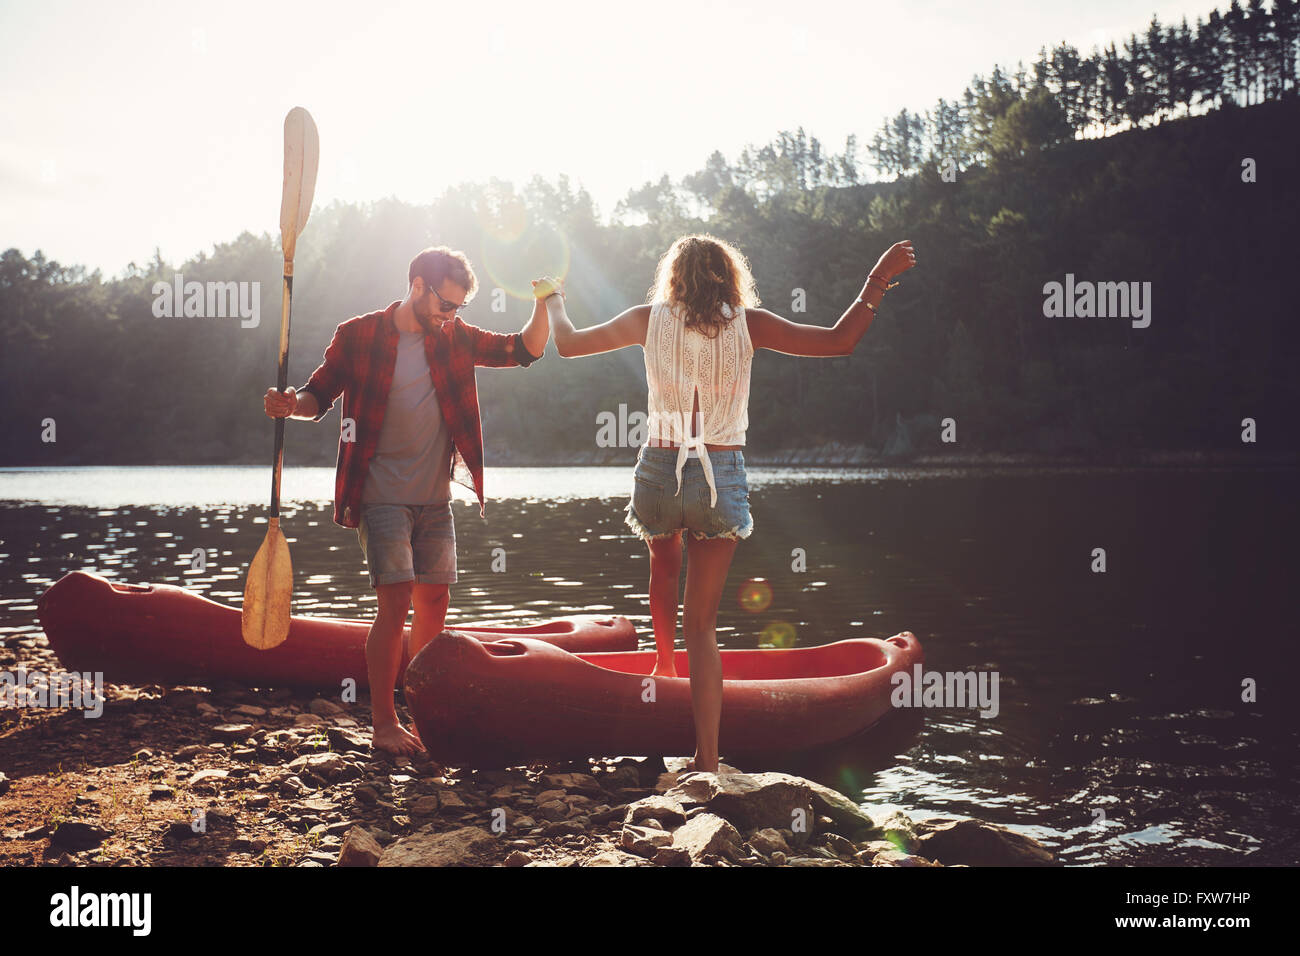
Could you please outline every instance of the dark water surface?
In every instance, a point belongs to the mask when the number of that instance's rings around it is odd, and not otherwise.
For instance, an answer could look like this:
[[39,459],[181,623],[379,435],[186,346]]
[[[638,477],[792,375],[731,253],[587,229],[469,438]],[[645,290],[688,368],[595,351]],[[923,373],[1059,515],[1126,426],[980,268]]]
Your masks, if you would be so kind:
[[[719,616],[720,644],[748,648],[783,634],[804,645],[912,630],[924,644],[927,670],[998,672],[1000,699],[996,718],[953,708],[901,713],[860,742],[778,767],[814,777],[870,803],[896,805],[916,817],[949,812],[999,822],[1037,837],[1075,864],[1300,864],[1300,792],[1295,593],[1298,574],[1296,472],[1209,470],[826,471],[753,468],[750,473],[755,535],[739,546]],[[85,568],[118,580],[177,583],[238,607],[248,564],[263,538],[269,468],[84,468],[0,470],[0,642],[38,633],[35,601],[63,573]],[[631,468],[488,469],[488,521],[465,500],[454,503],[460,570],[448,621],[510,621],[586,612],[626,614],[650,647],[646,551],[622,523]],[[369,616],[374,606],[355,533],[331,523],[332,469],[287,469],[285,523],[295,564],[294,614]],[[747,610],[740,597],[753,578],[766,581],[772,600],[763,610]],[[204,574],[188,567],[195,547],[208,553]],[[1092,572],[1093,548],[1105,548],[1106,573]],[[489,570],[497,547],[506,549],[506,571]],[[1257,703],[1242,702],[1245,680],[1256,682]],[[792,570],[793,549],[803,549],[807,571]]]

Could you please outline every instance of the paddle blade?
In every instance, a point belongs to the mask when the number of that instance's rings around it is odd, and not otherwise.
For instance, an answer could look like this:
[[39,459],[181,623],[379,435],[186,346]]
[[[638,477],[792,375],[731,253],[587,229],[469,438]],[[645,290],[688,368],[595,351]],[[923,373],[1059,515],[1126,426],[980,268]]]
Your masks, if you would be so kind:
[[284,175],[280,221],[283,255],[285,262],[292,262],[297,238],[305,226],[312,207],[319,157],[319,140],[316,126],[308,111],[296,106],[286,116],[284,126]]
[[245,643],[259,649],[267,649],[277,646],[287,638],[290,624],[290,601],[292,593],[292,571],[290,554],[287,542],[279,526],[279,518],[270,518],[266,537],[253,559],[247,580],[241,618],[241,629]]

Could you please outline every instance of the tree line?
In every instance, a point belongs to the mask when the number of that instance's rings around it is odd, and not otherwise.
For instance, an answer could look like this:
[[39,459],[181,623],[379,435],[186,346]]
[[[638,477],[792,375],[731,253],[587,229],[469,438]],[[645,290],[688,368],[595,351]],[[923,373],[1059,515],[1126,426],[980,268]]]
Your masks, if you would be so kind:
[[[822,359],[756,355],[749,445],[768,452],[842,440],[882,450],[924,450],[1116,453],[1134,449],[1207,449],[1230,444],[1243,417],[1284,419],[1297,400],[1290,279],[1294,209],[1299,208],[1300,103],[1296,91],[1296,0],[1213,13],[1193,31],[1153,24],[1145,39],[1083,57],[1061,46],[1025,70],[976,78],[957,104],[886,126],[867,150],[881,181],[867,183],[854,138],[837,154],[797,128],[730,160],[714,151],[694,174],[633,187],[604,222],[589,194],[567,180],[460,184],[428,206],[394,200],[316,209],[297,255],[289,381],[305,382],[339,322],[403,297],[410,256],[425,246],[443,243],[467,251],[483,285],[465,320],[499,331],[516,331],[529,314],[528,279],[543,272],[568,274],[569,310],[579,327],[599,322],[644,299],[659,255],[683,232],[708,231],[737,243],[751,259],[765,307],[797,321],[831,324],[855,296],[874,259],[894,240],[912,238],[922,263],[885,297],[879,316],[852,356]],[[112,278],[12,248],[0,255],[0,441],[4,463],[259,463],[269,457],[270,431],[259,397],[274,382],[279,320],[279,237],[247,232],[177,264],[155,257]],[[598,415],[645,408],[645,373],[639,349],[565,362],[551,351],[529,370],[480,370],[478,376],[488,463],[581,460],[595,451]],[[1047,318],[1042,287],[1069,273],[1086,280],[1151,282],[1155,314],[1148,329],[1115,320]],[[235,318],[157,317],[155,283],[173,283],[178,272],[188,281],[260,283],[263,320],[251,329]],[[286,462],[332,463],[336,429],[293,422],[287,430]],[[956,445],[938,441],[944,419],[956,422]],[[1104,122],[1122,110],[1127,128]]]

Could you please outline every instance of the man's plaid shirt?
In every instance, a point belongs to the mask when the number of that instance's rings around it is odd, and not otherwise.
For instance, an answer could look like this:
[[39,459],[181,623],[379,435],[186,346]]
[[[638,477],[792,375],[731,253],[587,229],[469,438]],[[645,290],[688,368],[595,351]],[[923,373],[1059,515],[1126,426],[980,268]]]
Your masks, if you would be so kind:
[[[362,492],[371,459],[377,447],[395,366],[399,334],[392,318],[400,302],[396,300],[385,309],[350,319],[338,325],[321,364],[298,392],[309,391],[317,398],[320,410],[314,420],[319,421],[343,394],[342,416],[355,422],[354,441],[344,441],[342,427],[338,449],[333,521],[346,528],[359,527]],[[496,367],[527,366],[541,357],[531,355],[523,344],[522,333],[503,334],[464,323],[458,315],[424,337],[425,351],[439,405],[451,437],[451,478],[474,493],[480,502],[480,516],[485,516],[483,485],[483,442],[474,368],[478,366]]]

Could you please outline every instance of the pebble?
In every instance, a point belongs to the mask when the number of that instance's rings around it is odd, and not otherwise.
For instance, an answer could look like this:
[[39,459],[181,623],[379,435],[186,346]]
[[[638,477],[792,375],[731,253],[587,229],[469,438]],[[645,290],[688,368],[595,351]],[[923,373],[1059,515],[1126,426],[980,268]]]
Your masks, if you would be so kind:
[[253,729],[251,724],[229,723],[213,727],[211,733],[219,741],[242,742],[246,741],[252,733]]

